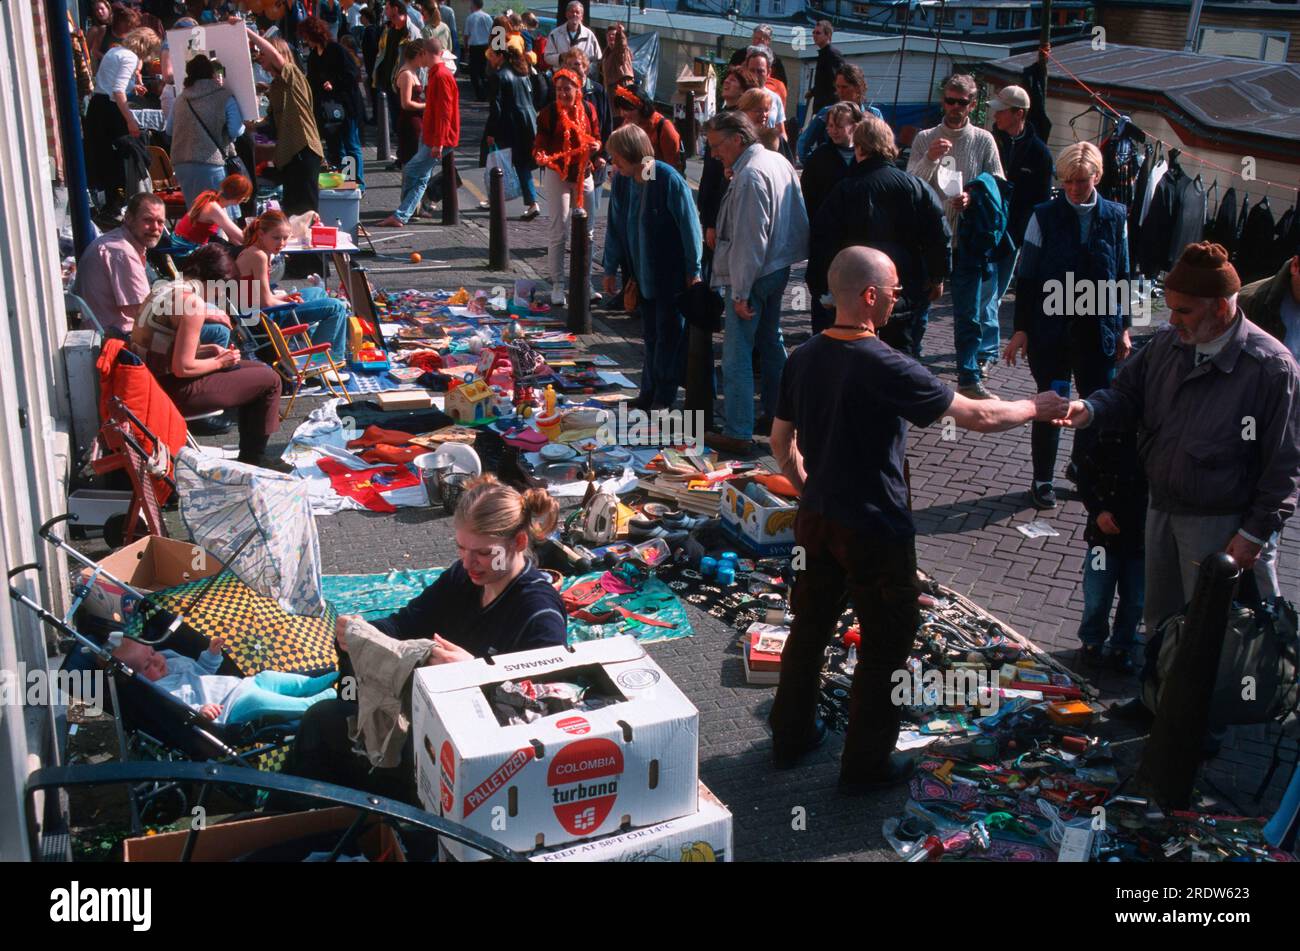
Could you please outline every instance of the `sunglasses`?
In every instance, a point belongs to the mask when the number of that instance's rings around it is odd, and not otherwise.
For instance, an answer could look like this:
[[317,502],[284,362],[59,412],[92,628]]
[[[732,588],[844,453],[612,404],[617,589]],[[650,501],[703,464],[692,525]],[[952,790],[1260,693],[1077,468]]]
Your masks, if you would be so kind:
[[952,106],[966,106],[970,104],[971,100],[967,98],[961,98],[945,97],[943,102],[947,105]]

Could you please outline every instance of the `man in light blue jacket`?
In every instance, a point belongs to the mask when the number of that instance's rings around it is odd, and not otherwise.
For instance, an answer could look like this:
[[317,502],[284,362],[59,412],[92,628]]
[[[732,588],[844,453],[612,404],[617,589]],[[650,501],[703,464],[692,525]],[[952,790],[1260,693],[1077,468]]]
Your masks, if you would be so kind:
[[[809,224],[797,174],[788,160],[758,143],[757,130],[743,113],[725,111],[709,122],[707,129],[710,150],[731,174],[731,181],[719,211],[711,286],[722,288],[726,306],[723,353],[725,427],[723,432],[705,434],[708,447],[739,454],[750,452],[754,431],[769,431],[786,357],[780,325],[781,303],[792,265],[807,258]],[[756,347],[759,354],[764,418],[756,428],[753,409],[754,381],[752,360]]]

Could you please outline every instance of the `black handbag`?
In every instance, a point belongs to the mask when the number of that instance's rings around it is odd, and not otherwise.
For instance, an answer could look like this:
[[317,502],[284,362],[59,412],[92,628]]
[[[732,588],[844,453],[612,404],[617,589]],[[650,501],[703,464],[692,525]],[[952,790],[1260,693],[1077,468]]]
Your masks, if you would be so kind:
[[341,103],[331,100],[322,101],[321,108],[322,118],[324,123],[328,125],[336,125],[341,124],[346,120],[347,116],[346,111]]

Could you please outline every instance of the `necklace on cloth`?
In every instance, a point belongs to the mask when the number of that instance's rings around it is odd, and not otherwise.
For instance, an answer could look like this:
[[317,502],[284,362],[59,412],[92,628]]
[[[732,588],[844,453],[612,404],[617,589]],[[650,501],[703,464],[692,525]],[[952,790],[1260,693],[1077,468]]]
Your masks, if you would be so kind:
[[[834,339],[849,341],[864,339],[877,336],[873,328],[854,325],[848,325],[834,324],[821,331]],[[832,333],[832,331],[839,331],[839,333]]]

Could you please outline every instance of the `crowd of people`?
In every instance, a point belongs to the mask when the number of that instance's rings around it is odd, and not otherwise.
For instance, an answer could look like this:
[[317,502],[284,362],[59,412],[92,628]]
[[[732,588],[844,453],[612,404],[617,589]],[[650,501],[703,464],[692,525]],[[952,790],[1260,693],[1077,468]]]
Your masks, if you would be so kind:
[[[792,765],[825,734],[814,716],[820,658],[848,596],[864,625],[842,779],[853,790],[900,780],[907,768],[892,758],[899,718],[888,698],[891,673],[903,667],[917,623],[915,552],[904,465],[905,427],[951,418],[958,427],[991,433],[1031,423],[1031,504],[1054,509],[1060,430],[1077,429],[1069,470],[1089,511],[1087,539],[1112,557],[1085,561],[1082,642],[1089,657],[1131,670],[1139,618],[1150,627],[1189,599],[1199,561],[1221,549],[1257,574],[1260,592],[1276,596],[1275,546],[1300,484],[1300,249],[1279,275],[1245,289],[1220,245],[1189,243],[1163,282],[1172,326],[1133,355],[1129,295],[1096,295],[1094,312],[1066,317],[1052,312],[1047,299],[1066,279],[1105,286],[1133,279],[1126,208],[1099,195],[1104,157],[1087,141],[1051,153],[1029,120],[1030,93],[1007,85],[988,102],[992,132],[971,121],[981,95],[974,77],[958,73],[943,81],[935,126],[917,131],[907,153],[871,98],[865,76],[833,47],[833,25],[821,20],[812,34],[818,50],[803,122],[793,121],[786,74],[763,25],[721,74],[716,115],[705,124],[702,170],[693,196],[682,135],[646,91],[621,24],[597,37],[576,1],[548,34],[532,13],[491,16],[474,0],[458,37],[453,10],[437,3],[322,3],[314,15],[272,35],[247,28],[270,108],[266,118],[244,115],[212,58],[192,58],[161,126],[187,206],[175,237],[191,245],[181,283],[235,277],[271,307],[290,304],[316,343],[345,352],[346,305],[314,288],[289,296],[272,286],[271,265],[289,239],[289,216],[316,211],[318,172],[351,161],[362,189],[367,113],[387,109],[403,181],[399,203],[382,225],[401,228],[439,201],[445,156],[462,146],[459,62],[467,64],[468,91],[488,109],[478,160],[507,149],[528,222],[547,213],[551,304],[565,306],[568,292],[631,307],[640,315],[645,353],[636,408],[672,409],[685,379],[688,307],[702,284],[721,297],[723,421],[704,441],[715,450],[746,456],[764,434],[801,499],[795,537],[809,558],[793,596],[794,621],[771,719],[778,765]],[[91,164],[107,217],[124,209],[120,224],[90,245],[79,266],[82,294],[110,332],[131,337],[182,410],[238,409],[242,460],[262,463],[268,437],[278,425],[279,376],[231,347],[229,320],[201,306],[165,313],[145,274],[145,255],[166,229],[161,200],[127,191],[125,173],[142,131],[130,98],[142,94],[141,68],[164,51],[160,34],[127,8],[95,4],[86,39],[95,79],[86,108],[86,147],[124,160]],[[483,538],[506,538],[521,553],[543,503],[481,487],[456,524],[471,549]],[[950,289],[958,381],[954,392],[920,364],[930,307]],[[230,174],[262,121],[274,128],[270,177],[282,188],[278,211],[242,216],[264,166]],[[566,255],[575,210],[607,221],[605,245],[587,287],[570,284]],[[791,272],[805,261],[814,337],[790,353],[782,333]],[[1001,400],[987,386],[992,367],[1024,358],[1040,393],[1030,400]],[[306,768],[338,744],[332,720],[305,753]],[[1003,342],[998,313],[1015,279],[1014,333]],[[464,578],[449,572],[432,599],[464,599]],[[1245,443],[1232,432],[1255,419],[1258,435]],[[403,614],[390,628],[425,629]]]

